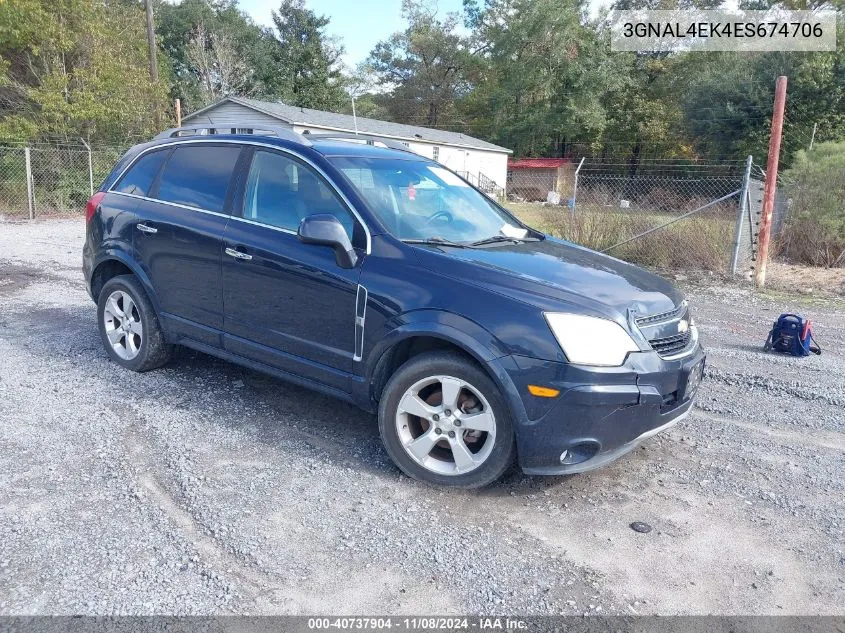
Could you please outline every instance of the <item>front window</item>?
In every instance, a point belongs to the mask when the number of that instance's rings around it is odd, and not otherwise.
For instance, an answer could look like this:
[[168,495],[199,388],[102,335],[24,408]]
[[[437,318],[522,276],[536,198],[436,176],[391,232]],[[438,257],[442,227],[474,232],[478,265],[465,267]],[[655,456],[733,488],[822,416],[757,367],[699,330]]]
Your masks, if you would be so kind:
[[516,220],[449,170],[430,162],[394,159],[352,157],[335,157],[333,162],[366,201],[368,205],[393,235],[405,241],[445,241],[462,244],[500,238],[523,239],[529,233]]

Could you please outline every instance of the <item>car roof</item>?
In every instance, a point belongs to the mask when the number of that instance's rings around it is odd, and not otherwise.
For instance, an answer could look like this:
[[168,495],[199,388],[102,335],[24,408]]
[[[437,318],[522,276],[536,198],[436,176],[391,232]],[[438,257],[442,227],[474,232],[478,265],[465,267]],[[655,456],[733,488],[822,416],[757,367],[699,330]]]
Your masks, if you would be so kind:
[[[363,137],[359,140],[351,136],[340,139],[334,138],[322,138],[317,135],[301,134],[302,142],[286,138],[262,134],[218,134],[196,134],[164,138],[160,136],[148,143],[143,144],[143,147],[156,146],[164,146],[192,140],[212,143],[216,141],[231,142],[257,143],[295,150],[306,155],[309,150],[327,157],[357,157],[393,159],[426,162],[428,159],[408,149],[385,147],[377,144],[379,139],[371,137]],[[397,143],[386,138],[385,142]]]
[[354,141],[344,140],[314,139],[312,148],[326,156],[346,156],[380,158],[387,158],[409,160],[426,161],[425,157],[419,155],[409,150],[405,151]]

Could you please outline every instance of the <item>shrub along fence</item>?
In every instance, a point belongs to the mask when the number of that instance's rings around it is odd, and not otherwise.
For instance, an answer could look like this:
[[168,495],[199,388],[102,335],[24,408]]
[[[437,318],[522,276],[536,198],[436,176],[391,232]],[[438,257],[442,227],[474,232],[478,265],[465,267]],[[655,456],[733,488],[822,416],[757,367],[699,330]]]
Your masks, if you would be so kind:
[[31,219],[50,216],[79,215],[84,211],[86,201],[98,187],[127,147],[91,147],[83,144],[71,145],[34,145],[27,147],[0,146],[0,216],[9,219]]

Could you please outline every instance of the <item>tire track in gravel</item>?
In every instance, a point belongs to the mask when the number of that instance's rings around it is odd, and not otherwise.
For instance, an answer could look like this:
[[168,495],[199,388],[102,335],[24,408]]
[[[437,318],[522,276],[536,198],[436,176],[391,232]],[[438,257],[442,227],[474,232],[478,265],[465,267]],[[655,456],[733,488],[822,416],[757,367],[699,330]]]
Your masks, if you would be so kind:
[[807,431],[797,432],[776,429],[762,425],[716,415],[702,409],[697,408],[695,412],[696,416],[721,424],[737,427],[781,441],[785,444],[791,445],[798,444],[810,447],[824,448],[836,451],[845,451],[845,434],[826,431],[817,431],[807,435]]
[[137,470],[138,481],[153,502],[170,520],[186,540],[193,545],[209,564],[230,574],[239,582],[239,589],[247,594],[248,599],[256,600],[259,596],[269,594],[272,590],[268,585],[269,577],[254,569],[219,546],[213,537],[207,536],[190,513],[182,508],[166,489],[158,481],[153,473],[155,466],[137,432],[131,429],[125,435],[128,459]]

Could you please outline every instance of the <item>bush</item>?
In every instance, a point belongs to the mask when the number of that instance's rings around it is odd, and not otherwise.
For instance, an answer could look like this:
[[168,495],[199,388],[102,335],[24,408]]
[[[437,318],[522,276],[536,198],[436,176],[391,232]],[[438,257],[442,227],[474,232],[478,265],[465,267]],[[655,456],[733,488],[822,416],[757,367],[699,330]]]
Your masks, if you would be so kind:
[[778,253],[792,262],[821,266],[832,266],[845,250],[845,142],[819,144],[811,152],[799,151],[791,168],[783,174],[784,189],[791,202],[789,214],[775,246]]

